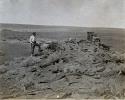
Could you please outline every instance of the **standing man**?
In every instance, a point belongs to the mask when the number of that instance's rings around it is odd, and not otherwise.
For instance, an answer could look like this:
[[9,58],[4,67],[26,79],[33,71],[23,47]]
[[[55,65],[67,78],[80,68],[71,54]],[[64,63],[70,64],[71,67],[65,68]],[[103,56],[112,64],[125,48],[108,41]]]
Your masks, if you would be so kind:
[[30,35],[30,40],[29,40],[31,44],[31,56],[33,56],[35,47],[37,46],[38,47],[38,51],[39,53],[41,49],[40,44],[39,45],[36,41],[36,32],[33,32],[31,36]]

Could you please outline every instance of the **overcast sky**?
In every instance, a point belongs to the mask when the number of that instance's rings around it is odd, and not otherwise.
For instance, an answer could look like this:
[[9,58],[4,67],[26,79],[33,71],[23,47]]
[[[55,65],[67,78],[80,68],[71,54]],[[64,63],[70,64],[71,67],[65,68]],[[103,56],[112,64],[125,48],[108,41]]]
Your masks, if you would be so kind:
[[77,26],[88,27],[112,27],[125,28],[125,0],[0,0],[0,23],[10,23],[27,24],[54,25]]

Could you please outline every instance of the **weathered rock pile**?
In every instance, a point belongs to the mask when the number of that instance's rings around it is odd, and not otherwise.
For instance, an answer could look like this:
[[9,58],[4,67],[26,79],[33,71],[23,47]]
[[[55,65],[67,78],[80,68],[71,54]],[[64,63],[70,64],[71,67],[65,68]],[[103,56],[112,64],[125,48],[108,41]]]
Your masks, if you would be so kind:
[[106,50],[102,48],[100,48],[96,45],[92,43],[85,40],[83,40],[71,39],[71,40],[56,42],[55,41],[50,43],[47,47],[43,49],[39,56],[20,58],[15,58],[15,60],[10,62],[5,62],[5,64],[1,66],[0,67],[0,92],[1,98],[9,98],[25,96],[29,97],[29,98],[33,96],[37,98],[78,98],[120,98],[125,96],[125,84],[124,86],[125,80],[125,75],[124,77],[125,69],[124,63],[125,61],[125,55],[119,53],[112,50]]

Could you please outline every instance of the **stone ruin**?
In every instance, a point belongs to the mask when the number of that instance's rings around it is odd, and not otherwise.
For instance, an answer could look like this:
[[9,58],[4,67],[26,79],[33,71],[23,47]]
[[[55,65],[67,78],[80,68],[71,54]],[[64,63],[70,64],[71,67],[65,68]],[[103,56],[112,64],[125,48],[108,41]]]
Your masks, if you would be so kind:
[[[122,54],[111,49],[107,51],[104,46],[100,47],[94,43],[97,38],[93,37],[94,32],[89,32],[87,38],[87,40],[72,39],[64,41],[53,41],[48,44],[38,56],[30,57],[25,57],[15,58],[13,61],[7,62],[0,66],[0,98],[21,98],[21,96],[29,98],[34,97],[38,99],[39,98],[63,99],[66,98],[86,98],[84,99],[93,98],[99,98],[103,99],[116,98],[124,98],[125,96],[125,65],[124,67],[125,61],[125,54]],[[97,41],[98,44],[103,44],[99,42],[101,41]]]

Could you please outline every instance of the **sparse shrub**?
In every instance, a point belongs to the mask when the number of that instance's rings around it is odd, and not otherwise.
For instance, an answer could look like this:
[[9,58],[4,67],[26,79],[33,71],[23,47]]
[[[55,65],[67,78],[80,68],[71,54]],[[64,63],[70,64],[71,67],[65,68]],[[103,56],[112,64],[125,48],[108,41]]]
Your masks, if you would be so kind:
[[47,47],[47,49],[49,49],[53,51],[57,51],[61,49],[61,48],[58,42],[51,42]]
[[22,67],[28,67],[40,62],[40,59],[34,57],[30,57],[26,59],[21,62],[20,65]]

